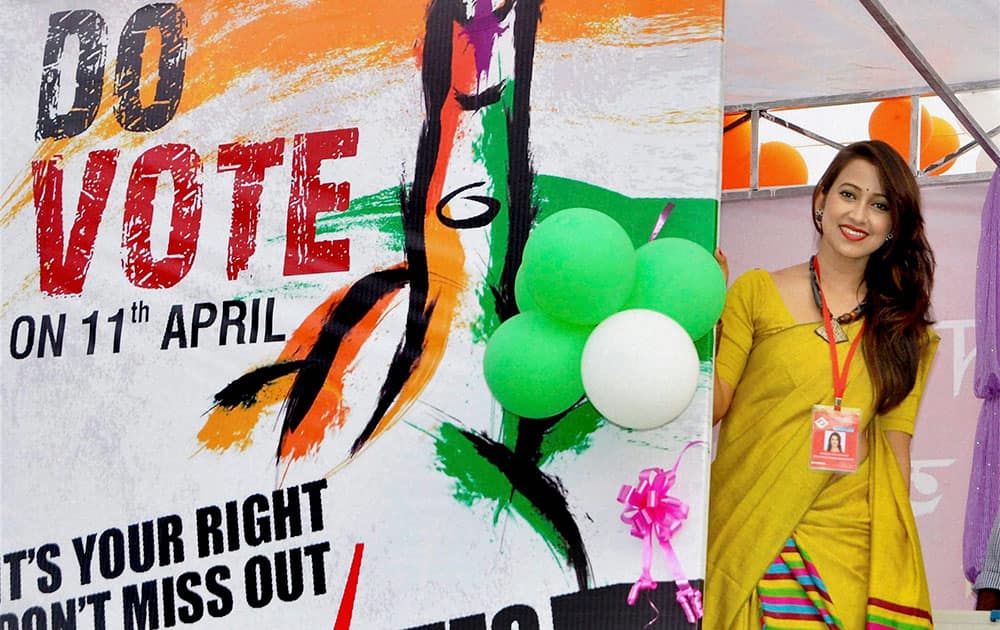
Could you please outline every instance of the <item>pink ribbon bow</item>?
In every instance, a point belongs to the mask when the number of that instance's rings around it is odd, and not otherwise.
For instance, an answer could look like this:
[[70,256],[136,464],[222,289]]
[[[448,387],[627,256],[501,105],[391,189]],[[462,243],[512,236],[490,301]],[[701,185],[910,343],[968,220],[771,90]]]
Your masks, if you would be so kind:
[[643,558],[642,573],[630,590],[627,602],[633,606],[642,590],[655,590],[657,583],[651,578],[652,550],[652,539],[656,538],[664,552],[667,563],[674,577],[677,588],[676,600],[683,610],[689,622],[694,623],[703,616],[702,594],[688,583],[670,540],[689,514],[689,505],[668,494],[676,480],[676,472],[684,452],[690,447],[704,442],[699,440],[688,443],[682,451],[672,469],[649,468],[640,472],[638,486],[623,485],[618,496],[618,501],[626,506],[620,519],[631,528],[631,535],[643,540]]

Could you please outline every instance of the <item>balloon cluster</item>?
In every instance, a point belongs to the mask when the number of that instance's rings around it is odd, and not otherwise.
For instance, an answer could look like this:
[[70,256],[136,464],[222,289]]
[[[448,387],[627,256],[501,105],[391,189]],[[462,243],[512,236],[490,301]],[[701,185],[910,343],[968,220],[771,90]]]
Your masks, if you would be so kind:
[[[910,133],[911,99],[907,97],[900,97],[881,101],[875,108],[869,118],[869,138],[885,141],[894,148],[906,159],[910,153]],[[931,115],[925,107],[921,106],[919,123],[920,167],[922,169],[959,149],[959,140],[957,132],[953,125],[943,118]],[[950,160],[928,174],[939,175],[950,169],[954,164],[954,160]]]
[[506,410],[526,418],[546,418],[564,412],[585,396],[607,420],[628,428],[647,429],[663,425],[680,415],[693,398],[699,375],[699,358],[693,341],[708,335],[721,312],[725,298],[725,283],[721,269],[709,251],[686,239],[660,238],[635,249],[626,231],[612,217],[593,209],[575,208],[559,211],[537,225],[527,242],[515,285],[515,297],[520,313],[502,323],[488,340],[484,358],[484,372],[489,389]]

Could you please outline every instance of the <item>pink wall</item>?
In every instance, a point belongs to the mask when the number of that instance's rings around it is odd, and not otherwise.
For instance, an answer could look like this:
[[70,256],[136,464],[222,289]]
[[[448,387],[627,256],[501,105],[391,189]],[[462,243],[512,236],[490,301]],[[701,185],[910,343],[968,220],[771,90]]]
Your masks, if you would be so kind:
[[[921,535],[934,609],[966,609],[974,606],[962,568],[962,533],[975,426],[981,403],[972,393],[975,355],[974,312],[975,273],[981,211],[988,184],[984,183],[923,189],[926,230],[938,262],[933,297],[935,328],[942,339],[931,373],[920,413],[912,453],[911,499]],[[752,267],[776,269],[805,261],[815,247],[808,196],[796,198],[725,202],[721,208],[720,243],[730,262],[732,279]]]

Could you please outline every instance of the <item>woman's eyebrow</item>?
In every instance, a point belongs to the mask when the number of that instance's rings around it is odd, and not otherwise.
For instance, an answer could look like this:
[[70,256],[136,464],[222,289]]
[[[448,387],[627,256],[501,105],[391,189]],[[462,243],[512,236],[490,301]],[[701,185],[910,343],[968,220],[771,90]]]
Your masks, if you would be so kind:
[[[850,182],[842,182],[840,186],[848,186],[859,191],[863,189],[859,186]],[[874,195],[886,198],[888,197],[882,192],[875,192]]]

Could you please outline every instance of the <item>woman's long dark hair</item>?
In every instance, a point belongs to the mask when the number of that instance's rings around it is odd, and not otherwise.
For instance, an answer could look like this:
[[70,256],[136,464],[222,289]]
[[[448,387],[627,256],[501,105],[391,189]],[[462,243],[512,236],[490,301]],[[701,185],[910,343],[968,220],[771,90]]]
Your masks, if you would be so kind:
[[[866,332],[862,344],[866,364],[875,389],[875,412],[882,415],[900,404],[915,385],[921,354],[927,339],[927,328],[934,322],[930,318],[930,300],[935,262],[933,253],[925,237],[919,187],[911,170],[903,158],[889,144],[876,140],[852,143],[839,152],[819,181],[813,193],[813,208],[819,195],[829,193],[835,180],[848,163],[861,158],[876,167],[891,215],[891,238],[870,256],[863,275],[866,288]],[[814,212],[813,219],[817,231],[822,233],[820,222]]]

